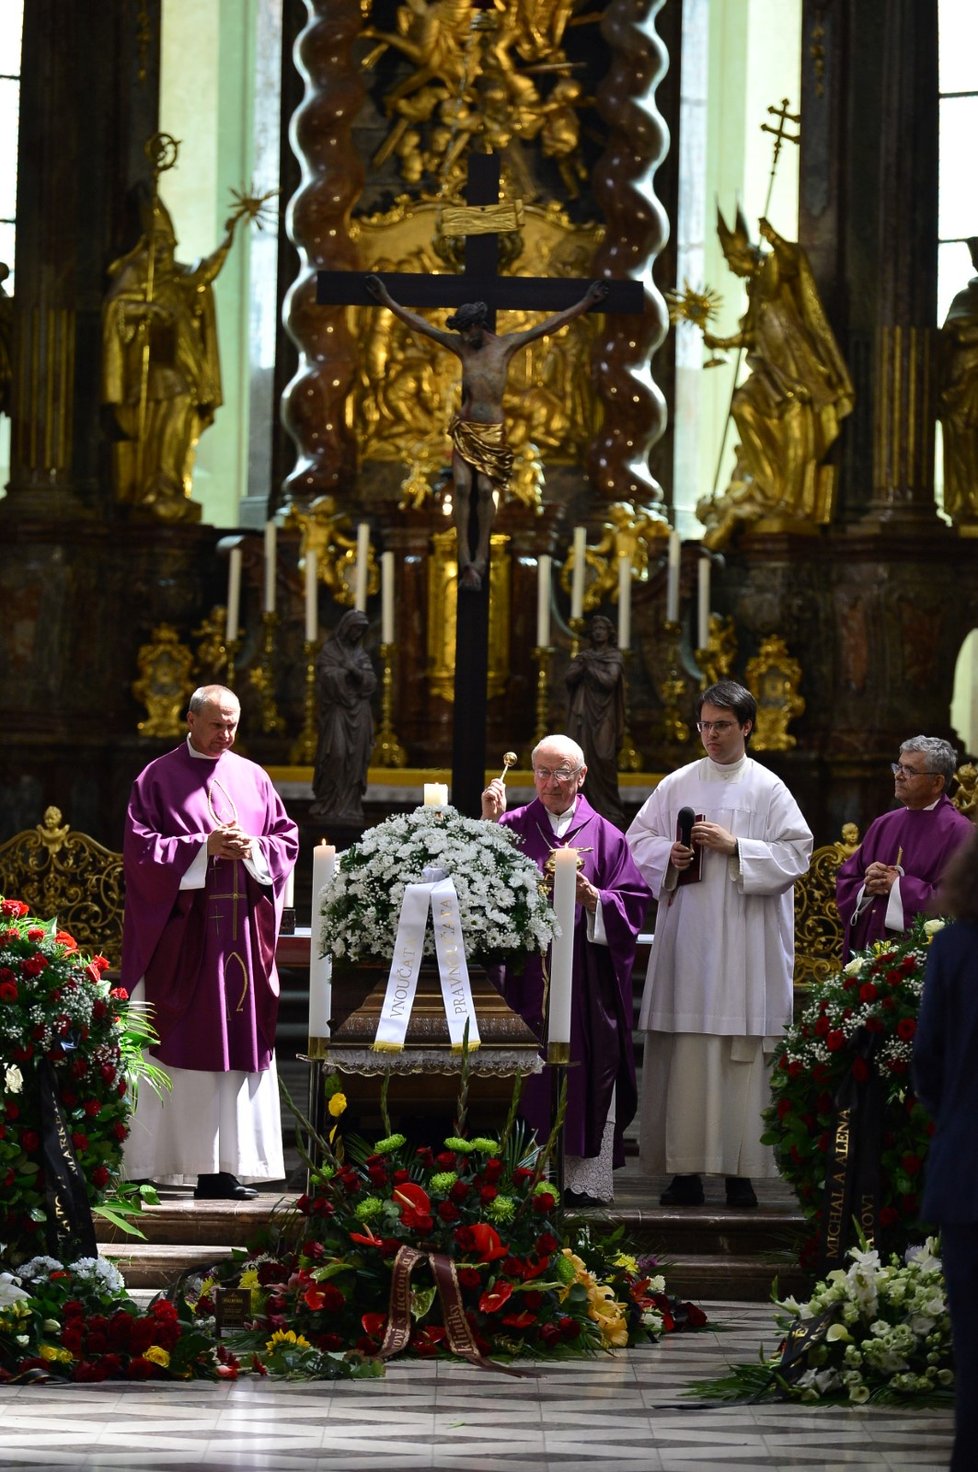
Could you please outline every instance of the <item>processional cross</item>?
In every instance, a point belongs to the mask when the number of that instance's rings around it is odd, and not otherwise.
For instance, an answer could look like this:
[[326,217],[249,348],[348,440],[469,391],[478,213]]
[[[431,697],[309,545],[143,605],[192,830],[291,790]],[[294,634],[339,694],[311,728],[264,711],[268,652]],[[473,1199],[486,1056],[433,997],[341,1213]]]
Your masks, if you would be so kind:
[[[474,153],[469,156],[465,196],[467,205],[451,211],[451,233],[464,236],[464,262],[461,274],[383,273],[384,283],[402,306],[444,309],[479,300],[488,305],[487,327],[494,332],[497,309],[558,312],[578,303],[591,282],[581,278],[503,277],[499,275],[499,232],[516,228],[516,206],[499,200],[500,160],[493,153]],[[465,815],[479,816],[486,771],[485,737],[487,710],[489,576],[478,590],[468,590],[457,598],[452,777],[452,804]],[[379,306],[366,283],[372,273],[322,270],[317,273],[317,304]],[[640,315],[644,304],[644,288],[638,280],[609,280],[601,310]]]

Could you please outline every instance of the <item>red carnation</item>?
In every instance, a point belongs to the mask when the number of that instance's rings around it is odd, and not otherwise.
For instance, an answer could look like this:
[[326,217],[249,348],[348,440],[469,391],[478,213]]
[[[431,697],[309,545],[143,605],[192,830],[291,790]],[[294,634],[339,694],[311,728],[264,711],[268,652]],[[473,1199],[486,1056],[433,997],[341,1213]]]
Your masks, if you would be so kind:
[[897,1034],[903,1041],[910,1041],[914,1038],[916,1031],[916,1022],[913,1018],[907,1017],[899,1020],[896,1027]]
[[[29,913],[29,907],[22,901],[14,899],[5,899],[0,902],[0,915],[9,918],[21,918],[25,916]],[[10,932],[12,936],[16,937],[17,932]]]
[[95,1099],[90,1099],[85,1101],[83,1108],[84,1113],[89,1117],[93,1118],[99,1115],[102,1109],[102,1103]]
[[830,1052],[838,1051],[844,1047],[846,1042],[845,1033],[840,1029],[833,1029],[828,1034],[826,1040],[826,1046]]
[[0,1002],[6,1002],[13,1003],[17,1001],[18,997],[18,990],[15,983],[11,981],[2,981],[0,984]]
[[27,931],[27,939],[35,943],[42,941],[45,937],[45,929],[38,927],[30,927]]
[[860,987],[859,994],[860,1002],[865,1003],[870,1003],[876,1000],[879,994],[877,987],[871,981],[867,981]]
[[98,1189],[102,1190],[108,1185],[110,1178],[110,1173],[108,1169],[104,1164],[100,1164],[93,1169],[91,1178],[93,1183]]

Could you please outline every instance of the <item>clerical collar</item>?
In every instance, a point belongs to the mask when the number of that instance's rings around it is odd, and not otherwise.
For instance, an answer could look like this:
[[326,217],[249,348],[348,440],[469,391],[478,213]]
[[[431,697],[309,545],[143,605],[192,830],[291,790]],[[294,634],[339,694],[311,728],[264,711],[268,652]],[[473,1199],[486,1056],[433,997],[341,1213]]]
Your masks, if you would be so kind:
[[719,764],[707,755],[707,759],[710,775],[724,781],[732,781],[738,778],[743,773],[748,760],[746,750],[743,757],[731,764]]
[[547,808],[545,811],[553,830],[558,837],[562,837],[570,827],[574,818],[578,801],[577,796],[575,796],[573,803],[565,812],[559,815],[554,815]]
[[224,753],[220,753],[215,757],[210,756],[209,754],[198,751],[192,744],[189,731],[186,737],[187,750],[192,758],[200,760],[209,760],[216,763]]

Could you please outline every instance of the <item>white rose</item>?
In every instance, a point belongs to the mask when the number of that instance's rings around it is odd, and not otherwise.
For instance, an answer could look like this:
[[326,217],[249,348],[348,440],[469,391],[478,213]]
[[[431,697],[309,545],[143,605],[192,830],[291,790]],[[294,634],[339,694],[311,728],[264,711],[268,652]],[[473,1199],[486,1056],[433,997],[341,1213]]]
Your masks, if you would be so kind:
[[944,928],[945,924],[944,920],[937,918],[924,922],[924,932],[928,937],[932,937]]
[[863,968],[865,959],[857,956],[850,960],[844,968],[844,974],[852,976],[856,976],[860,974]]
[[23,1076],[18,1066],[14,1065],[8,1065],[5,1071],[4,1088],[6,1093],[11,1094],[16,1094],[21,1092],[23,1087]]

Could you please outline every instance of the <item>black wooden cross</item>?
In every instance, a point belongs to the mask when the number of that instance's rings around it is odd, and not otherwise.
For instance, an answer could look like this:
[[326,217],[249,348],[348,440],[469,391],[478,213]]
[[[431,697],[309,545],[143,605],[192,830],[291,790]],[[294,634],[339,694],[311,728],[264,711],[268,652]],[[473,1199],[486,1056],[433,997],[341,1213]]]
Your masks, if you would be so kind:
[[[588,279],[499,276],[499,236],[494,229],[481,233],[465,233],[464,267],[461,274],[383,273],[384,283],[399,303],[412,308],[446,308],[484,300],[490,309],[489,328],[495,330],[495,312],[503,309],[557,312],[578,303],[590,283]],[[486,772],[485,736],[487,709],[489,575],[485,576],[481,590],[459,592],[457,607],[451,796],[453,806],[468,816],[479,815]],[[366,285],[367,272],[319,270],[317,277],[317,302],[322,305],[378,306]],[[466,202],[471,210],[498,204],[500,164],[498,155],[471,153],[468,162]],[[641,314],[644,306],[644,288],[639,280],[607,280],[608,294],[599,307],[606,312]]]

